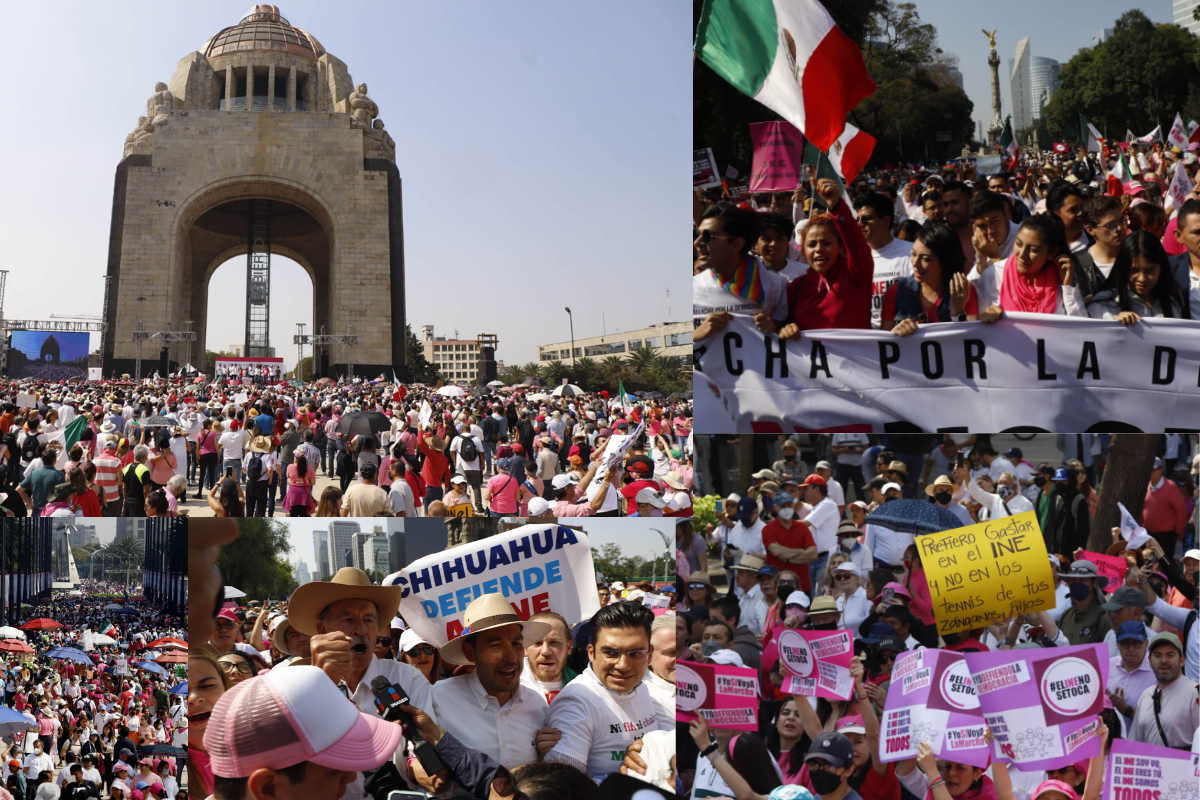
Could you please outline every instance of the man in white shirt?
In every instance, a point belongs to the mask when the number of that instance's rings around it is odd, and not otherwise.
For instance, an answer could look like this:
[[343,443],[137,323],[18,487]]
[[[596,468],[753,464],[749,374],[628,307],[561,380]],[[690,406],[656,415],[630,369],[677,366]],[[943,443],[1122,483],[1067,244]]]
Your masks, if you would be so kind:
[[815,473],[824,479],[828,488],[829,496],[837,507],[839,518],[844,516],[846,503],[844,490],[841,484],[833,478],[832,465],[827,461],[822,460],[817,463],[814,469]]
[[829,490],[824,478],[815,473],[807,477],[802,489],[804,500],[812,506],[812,510],[806,518],[797,521],[809,527],[818,551],[818,558],[809,564],[810,579],[814,587],[819,585],[830,554],[837,547],[837,532],[841,516],[835,503],[829,496]]
[[835,457],[836,469],[835,478],[844,487],[851,484],[855,487],[856,501],[865,499],[864,486],[863,460],[866,450],[871,446],[867,434],[855,433],[832,434],[831,445],[831,452]]
[[980,443],[972,451],[978,453],[983,464],[987,469],[992,479],[994,484],[998,484],[1000,476],[1005,472],[1015,472],[1014,468],[1011,462],[999,455],[995,449],[988,443]]
[[550,706],[548,725],[562,732],[562,738],[544,756],[545,760],[569,763],[589,775],[598,783],[621,767],[628,744],[657,728],[655,707],[644,679],[651,651],[651,627],[654,617],[649,609],[636,603],[618,602],[603,608],[591,618],[592,643],[588,645],[589,668],[563,689]]
[[[899,532],[883,526],[867,523],[865,532],[864,543],[871,552],[876,562],[885,568],[896,570],[903,569],[903,556],[905,551],[915,540],[915,535],[911,533]],[[884,503],[894,500],[902,499],[902,490],[898,483],[890,482],[883,485],[880,490]]]
[[973,227],[974,263],[968,273],[968,281],[974,286],[981,309],[998,304],[1000,283],[1004,263],[1011,254],[1019,226],[1011,220],[1011,202],[1003,195],[994,191],[986,190],[974,194],[968,206]]
[[773,570],[778,574],[777,568],[767,566],[761,557],[745,554],[738,565],[733,566],[735,583],[740,591],[740,622],[756,634],[761,633],[764,625],[768,608],[757,580],[761,571]]
[[529,620],[544,622],[550,625],[550,629],[525,650],[527,663],[521,674],[521,683],[538,692],[547,704],[551,703],[566,683],[578,675],[566,667],[567,658],[572,650],[571,638],[568,624],[562,616],[552,612],[542,612],[531,616]]
[[[474,493],[474,499],[476,510],[482,512],[482,464],[483,444],[481,434],[476,434],[469,420],[464,420],[460,428],[459,434],[451,441],[450,450],[454,457],[457,472],[465,477]],[[465,459],[462,454],[463,445],[466,440],[471,440],[475,450],[475,459]]]
[[948,511],[960,520],[960,526],[968,526],[975,523],[967,509],[962,505],[952,500],[957,488],[952,480],[944,475],[940,475],[935,481],[926,487],[925,492],[928,496],[932,497],[938,506]]
[[663,731],[676,729],[674,720],[676,696],[675,676],[677,649],[677,641],[675,635],[675,616],[671,614],[664,614],[655,618],[651,628],[651,644],[650,667],[646,672],[645,681],[655,706],[658,720],[658,729]]
[[246,432],[239,427],[235,430],[234,425],[240,425],[235,419],[218,440],[218,446],[222,455],[223,463],[223,469],[233,469],[235,480],[240,482],[242,473],[243,448],[246,438]]
[[872,253],[874,264],[872,287],[872,328],[880,328],[881,311],[884,294],[891,285],[912,274],[911,255],[912,243],[894,238],[891,234],[895,211],[894,205],[885,194],[873,193],[856,200],[857,219]]
[[[752,554],[764,558],[766,551],[762,535],[765,525],[759,517],[757,501],[751,497],[739,499],[736,513],[729,518],[732,524],[728,534],[724,555],[731,559],[730,567],[735,566],[747,555]],[[740,598],[743,594],[739,586],[734,595]]]
[[760,267],[773,272],[782,277],[789,283],[803,276],[809,270],[806,263],[788,258],[789,244],[794,229],[793,224],[788,217],[778,214],[766,214],[759,224],[756,251]]
[[53,772],[53,759],[43,749],[43,743],[39,740],[35,740],[33,744],[33,751],[26,755],[23,764],[27,780],[36,780],[40,771]]

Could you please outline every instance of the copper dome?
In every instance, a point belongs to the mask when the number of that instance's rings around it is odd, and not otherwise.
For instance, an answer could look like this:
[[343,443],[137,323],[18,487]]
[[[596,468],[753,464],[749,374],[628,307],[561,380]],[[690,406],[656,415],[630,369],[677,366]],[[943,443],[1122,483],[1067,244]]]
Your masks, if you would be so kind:
[[293,26],[281,15],[277,6],[269,5],[256,5],[238,24],[223,29],[204,44],[202,51],[206,57],[252,50],[275,50],[315,60],[326,52],[322,45],[309,33]]

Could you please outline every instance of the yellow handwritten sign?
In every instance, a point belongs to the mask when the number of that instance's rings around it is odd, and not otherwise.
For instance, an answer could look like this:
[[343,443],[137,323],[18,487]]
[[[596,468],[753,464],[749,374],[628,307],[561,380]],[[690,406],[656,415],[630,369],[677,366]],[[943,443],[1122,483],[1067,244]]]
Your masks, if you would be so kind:
[[941,634],[979,628],[1014,615],[1052,609],[1056,604],[1052,569],[1035,511],[917,537],[916,542],[930,591],[934,616]]

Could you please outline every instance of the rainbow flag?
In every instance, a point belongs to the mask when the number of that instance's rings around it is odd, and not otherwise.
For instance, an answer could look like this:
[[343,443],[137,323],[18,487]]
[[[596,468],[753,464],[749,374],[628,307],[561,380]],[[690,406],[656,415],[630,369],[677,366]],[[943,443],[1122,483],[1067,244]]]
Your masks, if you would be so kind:
[[723,280],[713,269],[713,274],[718,284],[737,296],[760,305],[765,304],[765,293],[757,259],[752,256],[747,256],[746,260],[728,281]]

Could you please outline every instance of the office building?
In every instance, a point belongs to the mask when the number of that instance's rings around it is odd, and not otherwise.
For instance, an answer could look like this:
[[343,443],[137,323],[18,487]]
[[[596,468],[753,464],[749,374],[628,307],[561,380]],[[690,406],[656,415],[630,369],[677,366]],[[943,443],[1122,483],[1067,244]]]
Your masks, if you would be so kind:
[[332,577],[333,573],[330,569],[330,563],[328,549],[328,533],[323,530],[314,530],[313,534],[315,558],[313,580],[320,580]]
[[[452,382],[475,383],[481,376],[490,380],[494,379],[495,369],[494,360],[499,339],[493,334],[478,334],[474,340],[463,339],[455,338],[439,337],[434,335],[434,325],[425,325],[422,329],[422,344],[426,360],[437,367],[445,380]],[[490,361],[492,366],[491,374],[488,378]]]
[[400,525],[388,525],[389,555],[388,573],[397,572],[407,567],[410,563],[433,553],[445,550],[447,545],[447,531],[444,519],[417,517],[415,518],[398,518],[393,521]]
[[297,564],[294,570],[294,574],[296,581],[300,586],[312,581],[310,575],[306,562],[300,560]]
[[353,538],[355,534],[360,532],[360,528],[357,522],[349,520],[336,520],[330,522],[328,526],[328,554],[331,571],[330,576],[334,575],[341,568],[356,565],[355,549]]
[[1196,8],[1200,5],[1200,1],[1196,0],[1173,0],[1173,22],[1178,25],[1186,29],[1194,35],[1200,35],[1200,23],[1194,19],[1194,13]]
[[[1093,34],[1091,42],[1093,47],[1094,46],[1101,44],[1113,35],[1114,29],[1112,28],[1104,28]],[[1197,4],[1193,2],[1192,5]]]
[[1010,60],[1010,79],[1012,103],[1012,126],[1014,134],[1018,131],[1030,127],[1033,121],[1030,91],[1030,63],[1031,57],[1029,36],[1018,41],[1015,58]]
[[[692,353],[692,322],[671,323],[666,322],[659,325],[618,333],[575,339],[575,359],[586,357],[600,359],[614,354],[626,359],[632,351],[642,347],[650,347],[662,355],[686,357],[690,363]],[[568,364],[571,359],[571,341],[538,346],[538,362],[560,361]]]
[[1030,59],[1030,97],[1032,120],[1038,120],[1042,119],[1042,109],[1050,100],[1059,87],[1060,83],[1059,77],[1061,66],[1059,62],[1053,59],[1033,55]]
[[962,72],[956,67],[947,67],[946,74],[949,83],[961,89],[964,89],[964,80]]
[[375,570],[389,575],[389,546],[388,535],[381,526],[376,525],[371,533],[367,535],[363,548],[363,554],[364,570]]

